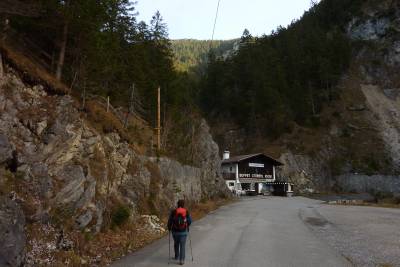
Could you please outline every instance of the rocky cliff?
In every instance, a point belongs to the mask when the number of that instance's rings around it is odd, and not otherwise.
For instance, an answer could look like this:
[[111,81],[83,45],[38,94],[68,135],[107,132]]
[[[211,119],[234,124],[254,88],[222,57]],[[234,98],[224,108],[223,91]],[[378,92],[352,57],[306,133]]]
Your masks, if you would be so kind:
[[234,154],[260,152],[264,152],[278,158],[285,164],[279,172],[280,179],[294,182],[296,191],[303,193],[320,191],[355,192],[372,192],[379,191],[400,194],[399,180],[400,168],[400,77],[399,73],[400,61],[400,1],[385,0],[383,1],[364,1],[360,10],[356,11],[348,22],[343,22],[343,29],[351,42],[352,54],[349,68],[344,70],[338,84],[334,89],[335,99],[324,105],[323,110],[314,118],[318,123],[312,126],[304,127],[293,123],[288,132],[272,141],[252,133],[248,134],[243,126],[220,121],[212,130],[221,147],[231,150]]
[[[282,171],[282,176],[289,177],[302,191],[331,190],[357,192],[386,192],[396,194],[400,194],[400,93],[400,77],[398,72],[400,65],[400,5],[398,1],[389,1],[366,1],[359,16],[355,17],[348,23],[347,34],[353,42],[353,57],[350,69],[343,77],[338,87],[341,97],[332,107],[327,107],[322,116],[329,126],[324,130],[317,130],[312,134],[318,141],[318,146],[305,153],[301,153],[291,150],[285,150],[280,160],[287,164]],[[306,140],[305,146],[309,146]]]
[[[203,200],[227,194],[223,182],[218,175],[219,164],[218,147],[211,137],[207,124],[203,121],[196,133],[201,137],[195,158],[199,167],[184,166],[175,160],[163,157],[149,157],[139,154],[116,133],[105,134],[97,132],[70,96],[49,94],[39,85],[31,86],[23,83],[13,69],[8,68],[5,76],[0,79],[0,233],[3,238],[0,244],[0,266],[36,265],[51,263],[58,251],[69,251],[78,246],[69,233],[75,232],[75,236],[93,236],[118,224],[126,213],[131,221],[143,214],[150,214],[163,217],[179,198],[185,198],[190,203],[197,203]],[[39,232],[45,232],[49,239],[44,241]]]

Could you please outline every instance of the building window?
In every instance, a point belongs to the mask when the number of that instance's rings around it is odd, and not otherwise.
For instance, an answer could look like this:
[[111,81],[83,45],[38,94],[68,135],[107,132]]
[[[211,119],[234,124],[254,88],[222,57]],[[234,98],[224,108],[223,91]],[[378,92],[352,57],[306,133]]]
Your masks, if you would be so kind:
[[232,167],[230,167],[230,171],[232,172]]
[[234,182],[230,182],[229,185],[231,187],[235,186],[234,185]]

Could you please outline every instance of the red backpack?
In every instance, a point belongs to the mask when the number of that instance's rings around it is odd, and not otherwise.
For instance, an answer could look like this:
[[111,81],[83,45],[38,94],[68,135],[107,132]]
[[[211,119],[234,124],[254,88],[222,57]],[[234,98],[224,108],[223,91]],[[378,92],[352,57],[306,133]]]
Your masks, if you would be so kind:
[[187,210],[184,208],[177,208],[175,211],[173,219],[173,228],[175,231],[184,232],[188,228],[187,217]]

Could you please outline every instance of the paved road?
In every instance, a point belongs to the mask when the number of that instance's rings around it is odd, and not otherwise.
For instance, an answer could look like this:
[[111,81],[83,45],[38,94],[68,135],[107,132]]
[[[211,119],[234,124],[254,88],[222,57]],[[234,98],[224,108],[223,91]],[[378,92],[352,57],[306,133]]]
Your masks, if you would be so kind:
[[[263,198],[245,199],[231,205],[220,208],[219,210],[197,222],[191,228],[194,262],[191,261],[189,245],[187,252],[186,266],[217,267],[263,267],[267,266],[276,267],[304,266],[308,267],[317,266],[336,267],[353,265],[339,254],[338,250],[319,237],[318,233],[314,232],[313,227],[325,227],[326,221],[313,211],[323,204],[319,201],[302,198],[276,198],[270,197]],[[141,250],[124,258],[111,266],[122,266],[149,267],[168,266],[168,238],[164,238]]]

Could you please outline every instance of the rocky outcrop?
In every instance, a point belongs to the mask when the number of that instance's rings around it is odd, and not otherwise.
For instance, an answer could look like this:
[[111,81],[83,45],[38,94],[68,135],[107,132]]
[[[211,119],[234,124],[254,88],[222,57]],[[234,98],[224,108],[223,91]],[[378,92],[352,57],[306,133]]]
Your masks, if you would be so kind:
[[26,238],[24,229],[25,225],[25,218],[23,213],[18,204],[6,197],[0,197],[0,237],[1,235],[0,244],[0,266],[22,266],[24,261],[25,253]]
[[387,153],[392,161],[393,169],[394,172],[400,172],[400,99],[398,97],[400,93],[399,75],[398,70],[400,63],[400,6],[398,1],[389,1],[385,0],[373,4],[369,4],[364,7],[362,15],[353,19],[348,28],[348,35],[354,40],[360,40],[369,41],[359,52],[355,60],[360,66],[360,73],[364,82],[360,85],[361,90],[365,97],[367,108],[373,112],[369,119],[369,123],[379,131],[381,137],[386,145]]
[[313,193],[322,190],[329,191],[332,185],[330,179],[332,176],[328,163],[331,156],[329,145],[326,145],[317,153],[313,156],[295,154],[289,151],[285,153],[280,157],[279,161],[285,164],[277,170],[277,175],[278,179],[290,182],[294,184],[294,188],[297,193]]
[[[212,139],[206,121],[202,122],[197,132],[200,141],[195,145],[196,151],[195,159],[199,167],[185,166],[175,160],[163,157],[156,158],[140,155],[116,133],[103,134],[96,131],[75,106],[74,100],[68,96],[49,95],[39,86],[30,87],[26,85],[14,74],[12,69],[8,69],[8,74],[0,80],[0,167],[11,160],[15,167],[10,170],[22,185],[16,193],[25,204],[23,208],[28,221],[36,223],[53,223],[58,228],[62,228],[66,225],[72,225],[76,229],[95,234],[111,222],[105,219],[105,213],[110,214],[115,206],[119,203],[129,208],[132,214],[149,214],[166,215],[178,198],[185,198],[191,203],[198,203],[201,199],[226,194],[224,183],[218,174],[219,166],[218,146]],[[18,182],[11,179],[9,183]],[[9,162],[5,167],[9,168]]]
[[400,98],[396,97],[394,90],[388,96],[382,89],[377,86],[371,85],[362,85],[362,91],[366,97],[369,109],[374,113],[376,119],[371,120],[371,123],[374,124],[379,131],[386,145],[386,148],[393,162],[394,169],[400,172]]

